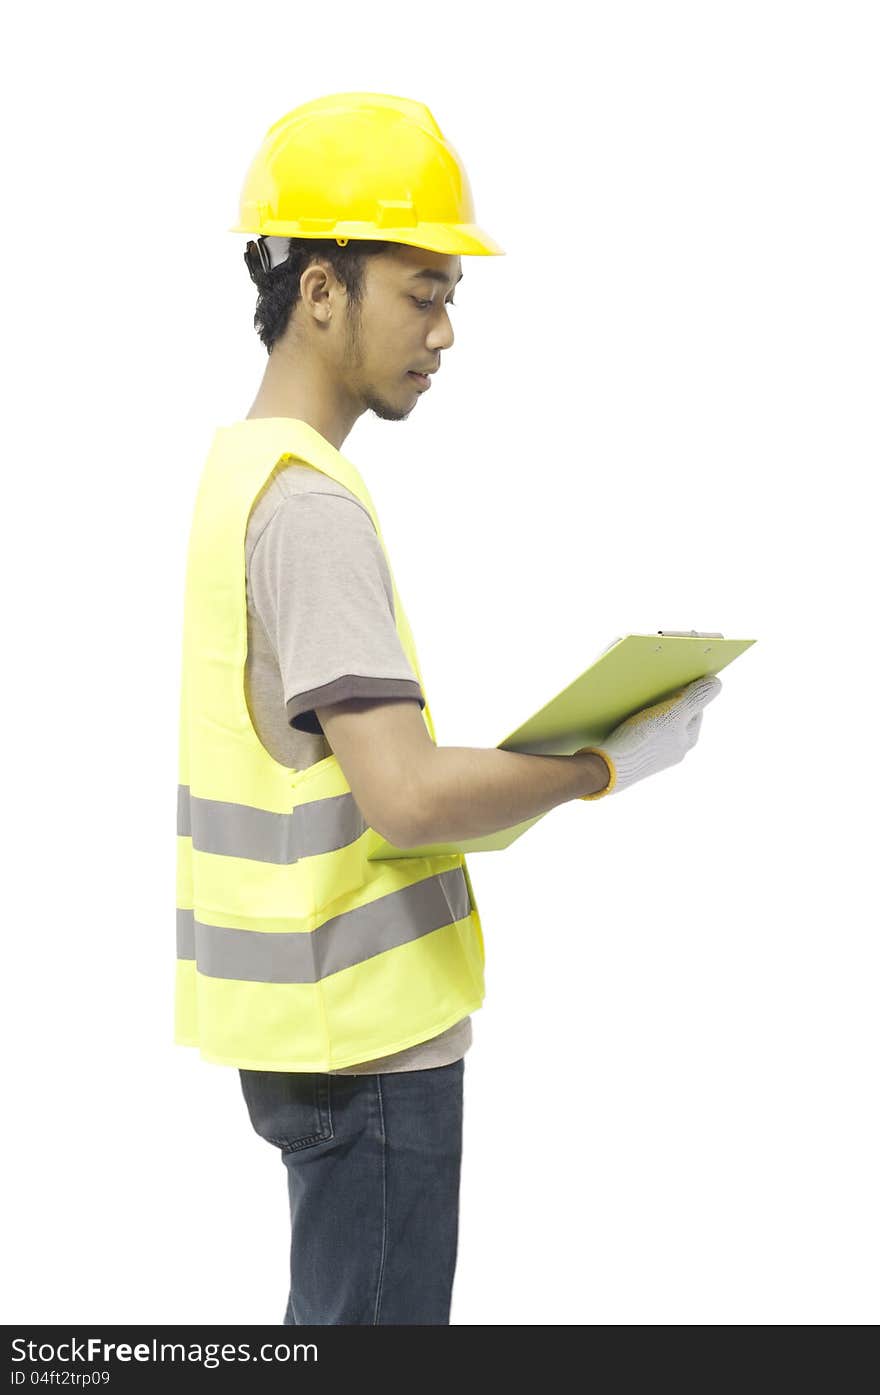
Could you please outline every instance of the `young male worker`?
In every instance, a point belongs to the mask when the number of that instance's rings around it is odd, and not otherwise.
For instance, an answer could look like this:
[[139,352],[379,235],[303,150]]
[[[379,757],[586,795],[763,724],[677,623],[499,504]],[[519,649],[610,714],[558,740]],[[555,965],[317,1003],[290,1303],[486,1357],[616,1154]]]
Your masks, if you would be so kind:
[[484,996],[482,928],[465,860],[461,855],[369,861],[378,834],[404,848],[492,833],[573,799],[601,798],[679,761],[697,740],[702,708],[721,684],[705,679],[621,724],[604,745],[568,757],[437,746],[418,659],[368,489],[341,447],[365,410],[391,422],[407,419],[454,343],[450,311],[465,255],[501,255],[500,247],[476,224],[466,172],[425,105],[385,94],[343,93],[305,103],[271,127],[244,183],[239,230],[259,234],[244,255],[260,294],[254,323],[270,356],[247,418],[218,431],[200,484],[189,547],[181,704],[176,1039],[212,1061],[237,1067],[253,1129],[279,1150],[287,1170],[291,1224],[290,1283],[284,1324],[448,1324],[457,1247],[464,1057],[471,1043],[471,1017]]

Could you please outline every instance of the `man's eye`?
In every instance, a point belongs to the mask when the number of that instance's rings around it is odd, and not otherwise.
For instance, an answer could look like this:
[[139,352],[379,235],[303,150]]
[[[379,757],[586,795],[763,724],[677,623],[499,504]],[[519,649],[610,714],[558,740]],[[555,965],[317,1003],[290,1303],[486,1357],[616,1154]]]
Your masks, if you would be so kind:
[[[426,309],[432,306],[434,302],[431,300],[420,300],[414,297],[413,298],[420,309]],[[455,300],[450,300],[446,303],[450,305],[455,305]]]

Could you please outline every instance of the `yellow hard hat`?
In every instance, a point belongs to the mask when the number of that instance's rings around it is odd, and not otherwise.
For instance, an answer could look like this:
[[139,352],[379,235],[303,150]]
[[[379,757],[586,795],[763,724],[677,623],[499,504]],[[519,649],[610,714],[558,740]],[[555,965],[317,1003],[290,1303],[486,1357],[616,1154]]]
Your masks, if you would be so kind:
[[456,152],[442,134],[428,107],[417,101],[382,93],[350,92],[323,96],[293,109],[270,127],[249,169],[241,192],[239,222],[229,231],[279,237],[334,238],[342,245],[351,240],[378,240],[408,244],[447,254],[506,255],[501,247],[475,223],[473,201],[467,174]]

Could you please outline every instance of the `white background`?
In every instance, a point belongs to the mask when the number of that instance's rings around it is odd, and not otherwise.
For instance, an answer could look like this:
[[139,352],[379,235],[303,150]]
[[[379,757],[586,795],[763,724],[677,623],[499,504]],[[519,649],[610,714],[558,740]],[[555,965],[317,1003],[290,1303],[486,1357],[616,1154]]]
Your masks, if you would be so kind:
[[540,6],[286,5],[42,6],[11,21],[4,70],[5,589],[7,870],[5,881],[5,1322],[280,1323],[287,1295],[288,1199],[279,1155],[251,1131],[236,1074],[172,1043],[178,682],[185,549],[196,482],[215,427],[246,416],[266,364],[236,222],[242,178],[268,127],[293,106],[327,92],[366,88],[424,100],[466,165],[480,222],[507,256],[466,258],[444,370],[404,424],[363,416],[343,446],[370,487],[414,633],[441,745],[493,746],[621,634],[694,627],[758,641],[728,670],[688,760],[611,800],[563,804],[506,852],[469,859],[485,932],[487,994],[466,1060],[461,1222],[453,1324],[864,1324],[878,1321],[878,1112],[876,477],[878,466],[878,127],[876,6],[848,3],[559,4]]

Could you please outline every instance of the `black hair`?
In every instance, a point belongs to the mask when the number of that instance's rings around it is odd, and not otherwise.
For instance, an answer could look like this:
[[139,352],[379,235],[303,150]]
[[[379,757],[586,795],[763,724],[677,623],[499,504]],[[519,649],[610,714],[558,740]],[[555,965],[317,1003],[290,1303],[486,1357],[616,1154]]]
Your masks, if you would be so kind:
[[294,309],[300,298],[300,279],[307,267],[316,259],[328,262],[347,293],[349,302],[356,310],[362,303],[365,264],[368,258],[386,253],[397,245],[386,241],[366,240],[350,240],[342,247],[334,239],[288,238],[289,254],[285,261],[268,270],[262,268],[257,257],[246,252],[244,258],[251,278],[257,286],[259,294],[254,319],[254,326],[269,354],[286,329]]

